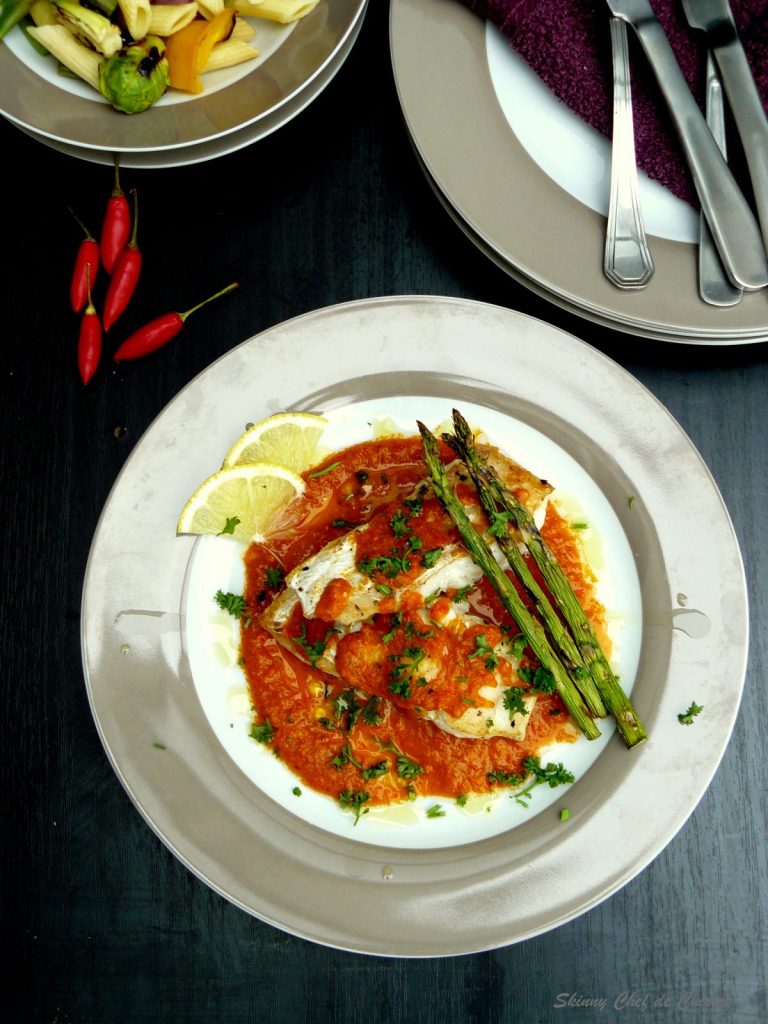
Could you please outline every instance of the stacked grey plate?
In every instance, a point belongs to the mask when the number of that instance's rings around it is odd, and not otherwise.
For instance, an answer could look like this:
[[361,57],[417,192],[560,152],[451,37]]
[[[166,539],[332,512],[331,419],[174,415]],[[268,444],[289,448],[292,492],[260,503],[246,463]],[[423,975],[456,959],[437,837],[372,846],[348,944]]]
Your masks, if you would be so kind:
[[198,97],[170,94],[144,113],[130,116],[119,114],[86,85],[56,76],[52,60],[40,57],[31,50],[19,28],[13,29],[0,49],[0,113],[31,137],[66,154],[95,163],[112,164],[115,151],[120,153],[121,166],[135,168],[173,167],[200,162],[234,152],[272,133],[302,111],[328,85],[347,57],[361,28],[368,0],[324,0],[303,20],[285,27],[266,22],[257,27],[258,60],[206,76],[205,91]]
[[703,303],[697,292],[697,243],[650,235],[656,273],[648,286],[640,292],[619,291],[604,276],[602,266],[606,219],[604,211],[591,208],[557,183],[535,160],[513,130],[501,106],[489,70],[486,24],[457,0],[391,0],[390,39],[394,74],[407,128],[428,180],[449,214],[474,243],[513,278],[560,307],[596,323],[636,335],[678,343],[702,345],[734,345],[768,341],[768,298],[764,291],[745,295],[739,305],[720,309]]

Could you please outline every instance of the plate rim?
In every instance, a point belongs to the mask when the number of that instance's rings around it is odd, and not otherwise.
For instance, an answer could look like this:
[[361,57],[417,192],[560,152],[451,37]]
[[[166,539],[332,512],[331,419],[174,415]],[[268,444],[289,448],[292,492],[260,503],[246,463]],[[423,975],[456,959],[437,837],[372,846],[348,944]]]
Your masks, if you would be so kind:
[[[94,110],[102,110],[114,120],[107,126],[111,151],[136,154],[168,151],[215,140],[254,124],[260,119],[275,112],[323,73],[365,14],[368,0],[324,0],[296,24],[286,41],[259,66],[229,85],[186,103],[152,108],[137,117],[117,114],[95,94],[93,100],[58,90],[50,93],[52,87],[6,47],[0,47],[0,85],[7,76],[9,86],[4,92],[0,113],[13,123],[56,141],[98,151],[105,149],[103,143],[89,138],[86,128]],[[323,14],[331,12],[340,18],[331,38],[311,58],[311,66],[299,81],[286,58],[291,45],[310,42]],[[254,74],[265,79],[265,85],[285,79],[282,94],[269,105],[242,118],[238,112],[242,104],[247,105],[254,89]],[[37,123],[42,115],[50,118],[54,99],[62,99],[61,108],[70,117],[67,133]],[[141,141],[149,134],[155,138],[170,135],[175,137],[163,143]],[[38,94],[38,102],[28,103],[24,86]]]
[[[391,0],[389,26],[391,62],[400,104],[410,137],[425,168],[461,220],[470,228],[469,238],[484,242],[481,251],[497,253],[502,260],[493,260],[514,278],[562,308],[594,322],[667,341],[711,345],[760,343],[768,338],[768,308],[763,291],[744,295],[738,306],[715,309],[699,300],[696,279],[696,246],[654,237],[650,239],[657,273],[642,291],[624,292],[608,284],[602,271],[605,218],[572,197],[539,168],[514,135],[499,105],[489,73],[485,43],[485,21],[458,0]],[[477,154],[493,153],[493,160],[484,161],[482,189],[477,184]]]
[[[722,759],[739,709],[748,655],[747,591],[741,554],[728,511],[708,468],[679,424],[649,390],[611,359],[579,339],[540,320],[498,306],[442,296],[393,296],[352,301],[311,311],[260,332],[221,357],[190,381],[153,420],[123,465],[105,503],[88,556],[81,600],[81,635],[84,677],[94,723],[110,763],[141,815],[162,842],[202,881],[244,910],[282,930],[328,946],[373,955],[407,957],[450,956],[496,948],[545,932],[587,911],[614,893],[648,865],[679,831],[704,794]],[[190,836],[168,828],[168,817],[159,825],[157,794],[149,791],[148,775],[140,779],[146,789],[141,797],[135,782],[136,763],[127,772],[115,745],[108,695],[114,700],[114,689],[98,693],[89,669],[104,651],[99,628],[117,635],[110,624],[108,609],[97,606],[94,622],[89,605],[98,596],[93,591],[108,522],[122,489],[134,487],[145,449],[167,427],[170,408],[179,413],[213,380],[226,380],[258,355],[262,367],[266,350],[299,341],[308,330],[314,339],[320,330],[331,329],[323,344],[338,344],[339,317],[358,331],[363,327],[388,334],[397,318],[415,318],[409,329],[431,331],[433,336],[425,342],[424,349],[457,332],[467,320],[478,330],[507,334],[512,327],[519,334],[545,337],[544,348],[564,346],[577,358],[580,374],[606,373],[613,380],[622,382],[640,398],[655,427],[668,429],[680,450],[680,459],[694,470],[707,489],[707,509],[730,544],[729,559],[731,595],[742,616],[727,643],[736,648],[731,657],[729,703],[720,719],[702,718],[703,727],[694,735],[699,742],[714,729],[717,745],[698,772],[683,812],[676,806],[662,833],[654,832],[654,842],[646,843],[638,857],[590,894],[585,904],[579,903],[522,928],[508,920],[492,919],[463,939],[449,933],[409,936],[408,944],[378,938],[379,916],[371,934],[344,930],[325,919],[295,913],[287,893],[280,893],[283,902],[276,909],[274,901],[262,900],[257,907],[233,878],[211,870],[212,863],[189,856]],[[418,905],[430,919],[444,911],[449,892],[454,902],[464,883],[456,881],[457,870],[467,871],[467,856],[436,856],[430,861],[413,855],[414,851],[394,851],[390,859],[399,878],[394,886],[377,875],[382,859],[381,849],[349,851],[320,840],[312,829],[290,828],[291,865],[302,856],[325,854],[322,877],[336,886],[343,871],[345,884],[364,892],[378,912],[386,915],[401,884],[410,904]],[[487,896],[495,891],[499,872],[509,878],[509,852],[503,842],[474,844],[483,849],[459,848],[473,857],[474,883]],[[207,776],[201,793],[206,796],[209,785],[222,785],[238,802],[238,808],[227,808],[228,822],[240,809],[252,807],[224,762],[209,750],[207,764],[222,772],[213,782]],[[392,350],[386,346],[365,353],[365,362],[389,366]],[[270,842],[274,847],[285,838],[285,822],[269,818]],[[175,697],[184,689],[184,668],[165,652],[164,659],[177,674]],[[559,845],[574,843],[583,826],[576,822],[572,831],[560,834]],[[590,810],[585,822],[605,818],[605,806]],[[557,861],[557,850],[545,850],[543,868]],[[187,561],[174,555],[174,570],[183,577]],[[635,776],[642,761],[636,757],[627,769],[627,779]],[[426,362],[424,350],[417,359],[412,351],[403,354],[404,361]],[[467,362],[458,345],[452,350],[459,368]],[[268,818],[260,807],[253,811],[263,826]],[[675,734],[685,746],[690,736],[688,729]],[[105,657],[119,664],[120,654],[113,648]],[[410,912],[401,901],[395,912],[405,916]],[[305,398],[311,401],[314,394],[303,383]],[[141,772],[157,771],[144,760]],[[144,524],[154,542],[156,527]],[[441,875],[436,888],[434,860]],[[669,703],[669,694],[662,692],[659,701]],[[669,622],[660,628],[671,635]],[[414,372],[428,373],[429,364]],[[538,842],[535,828],[529,840]],[[671,648],[677,638],[670,637]]]

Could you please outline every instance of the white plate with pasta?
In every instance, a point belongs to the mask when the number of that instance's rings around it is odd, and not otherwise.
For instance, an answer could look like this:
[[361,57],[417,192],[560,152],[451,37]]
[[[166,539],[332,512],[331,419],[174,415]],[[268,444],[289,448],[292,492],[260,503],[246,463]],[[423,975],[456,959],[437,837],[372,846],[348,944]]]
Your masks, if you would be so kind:
[[133,153],[162,152],[207,143],[272,117],[327,73],[358,31],[368,0],[256,0],[225,5],[225,0],[202,0],[163,4],[132,0],[100,0],[111,14],[88,12],[87,24],[78,0],[35,0],[25,22],[10,30],[0,47],[0,111],[11,121],[45,139],[87,149]]

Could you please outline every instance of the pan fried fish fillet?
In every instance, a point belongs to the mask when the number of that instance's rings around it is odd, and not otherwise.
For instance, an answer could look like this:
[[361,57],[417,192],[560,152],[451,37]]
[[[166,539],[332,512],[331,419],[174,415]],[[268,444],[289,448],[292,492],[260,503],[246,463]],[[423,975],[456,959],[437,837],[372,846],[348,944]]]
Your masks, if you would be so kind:
[[[416,486],[408,498],[395,501],[371,520],[335,540],[289,573],[283,590],[262,616],[261,624],[291,652],[327,674],[339,677],[367,693],[376,693],[408,706],[440,727],[459,736],[475,738],[503,735],[523,739],[528,713],[511,714],[504,706],[504,693],[519,682],[507,643],[500,643],[487,657],[497,663],[469,706],[457,706],[456,686],[446,676],[468,652],[461,653],[461,636],[474,637],[484,621],[469,614],[467,603],[443,602],[439,623],[425,607],[437,594],[456,592],[477,582],[483,576],[458,538],[426,481]],[[404,617],[412,630],[425,634],[427,622],[435,634],[445,630],[444,646],[454,653],[438,657],[425,640],[427,672],[420,672],[409,699],[390,691],[393,648],[382,649],[381,630],[374,623],[383,616]],[[502,478],[532,512],[542,505],[553,488],[490,446],[481,449]],[[447,467],[453,487],[466,489],[469,518],[483,522],[480,506],[474,502],[463,464],[457,460]],[[311,624],[317,625],[324,622],[320,643],[310,645],[302,640]],[[530,711],[536,696],[525,696],[525,708]]]

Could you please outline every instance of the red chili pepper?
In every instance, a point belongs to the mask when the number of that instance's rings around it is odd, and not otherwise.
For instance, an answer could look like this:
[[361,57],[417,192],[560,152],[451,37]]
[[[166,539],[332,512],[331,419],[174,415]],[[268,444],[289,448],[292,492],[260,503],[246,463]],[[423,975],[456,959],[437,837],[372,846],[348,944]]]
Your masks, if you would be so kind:
[[85,234],[77,253],[70,285],[70,294],[71,306],[74,312],[80,312],[86,304],[88,297],[88,275],[92,284],[95,284],[99,266],[99,245],[82,222],[70,208],[70,211],[75,218]]
[[100,247],[101,260],[107,272],[111,274],[117,258],[125,247],[130,235],[131,227],[130,206],[120,185],[119,174],[119,158],[115,156],[115,183],[106,210],[101,232]]
[[183,313],[169,312],[148,323],[133,333],[119,346],[114,356],[115,361],[138,359],[156,350],[164,345],[180,332],[188,316],[208,303],[238,287],[239,283],[235,282]]
[[87,303],[80,327],[78,346],[78,364],[81,378],[84,384],[88,384],[96,371],[100,358],[102,346],[102,334],[100,320],[92,301],[91,296],[89,271],[86,271],[87,283]]
[[134,188],[132,192],[134,200],[134,216],[132,237],[115,263],[106,296],[103,314],[103,327],[106,332],[113,325],[126,308],[136,288],[142,268],[142,255],[136,242],[138,215],[137,194]]

